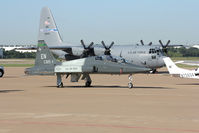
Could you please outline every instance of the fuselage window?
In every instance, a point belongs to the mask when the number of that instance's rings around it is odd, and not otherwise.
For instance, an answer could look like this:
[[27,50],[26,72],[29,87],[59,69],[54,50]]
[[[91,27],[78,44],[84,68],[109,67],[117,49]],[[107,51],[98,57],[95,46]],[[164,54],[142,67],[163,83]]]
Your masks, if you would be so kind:
[[149,54],[151,54],[151,48],[149,51]]
[[149,52],[149,54],[153,54],[157,52],[155,49],[150,49]]
[[152,49],[152,53],[156,53],[156,50],[154,49]]
[[152,59],[156,59],[156,56],[152,56],[151,55]]
[[158,50],[157,50],[156,51],[158,56],[160,51]]

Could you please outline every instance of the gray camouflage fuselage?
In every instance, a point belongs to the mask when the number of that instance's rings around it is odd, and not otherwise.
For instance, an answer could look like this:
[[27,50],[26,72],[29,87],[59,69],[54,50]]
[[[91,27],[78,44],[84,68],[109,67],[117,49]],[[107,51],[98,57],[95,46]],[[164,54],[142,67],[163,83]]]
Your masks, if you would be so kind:
[[[119,56],[124,58],[130,62],[131,62],[137,65],[142,66],[153,69],[160,68],[164,66],[165,65],[163,59],[165,56],[164,57],[162,50],[161,52],[160,46],[156,45],[150,46],[146,46],[138,45],[140,46],[134,45],[114,45],[111,49],[111,55],[115,56]],[[80,46],[71,46],[73,55],[80,56],[82,53],[84,49]],[[104,52],[104,48],[100,45],[95,45],[94,48],[95,54],[98,55],[102,55]],[[53,53],[64,59],[65,59],[65,55],[69,53],[59,50],[52,50]]]

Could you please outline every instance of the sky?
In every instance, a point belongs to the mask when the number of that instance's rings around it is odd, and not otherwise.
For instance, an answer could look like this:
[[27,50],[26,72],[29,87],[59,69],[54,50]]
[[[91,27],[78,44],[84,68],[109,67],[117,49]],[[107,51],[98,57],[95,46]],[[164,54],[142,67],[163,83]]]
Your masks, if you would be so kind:
[[190,44],[199,44],[199,0],[2,0],[0,4],[0,14],[1,18],[0,25],[0,44],[36,44],[38,35],[40,12],[43,6],[47,6],[51,9],[57,25],[64,42],[75,44],[79,44],[82,38],[87,43],[93,42],[100,43],[103,39],[108,45],[112,40],[117,44],[134,44],[139,42],[142,38],[146,44],[152,41],[154,44],[158,44],[158,40],[162,40],[165,42],[170,39],[173,44],[181,44],[185,45]]

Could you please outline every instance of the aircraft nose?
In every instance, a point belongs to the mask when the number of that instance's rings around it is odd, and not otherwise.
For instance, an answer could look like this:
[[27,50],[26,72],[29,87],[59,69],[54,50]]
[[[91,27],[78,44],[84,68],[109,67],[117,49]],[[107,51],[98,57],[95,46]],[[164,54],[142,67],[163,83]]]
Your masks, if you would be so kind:
[[167,57],[165,56],[161,56],[163,57],[159,58],[159,61],[160,67],[166,66],[165,65],[163,58]]

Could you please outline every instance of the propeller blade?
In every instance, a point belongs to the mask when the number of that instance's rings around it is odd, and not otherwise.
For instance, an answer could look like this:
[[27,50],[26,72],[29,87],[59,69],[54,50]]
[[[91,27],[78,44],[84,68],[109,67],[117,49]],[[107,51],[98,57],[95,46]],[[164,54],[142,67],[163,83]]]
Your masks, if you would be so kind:
[[147,45],[151,46],[152,44],[152,42],[151,42]]
[[161,40],[159,40],[159,44],[160,43],[163,48],[164,46]]
[[105,44],[103,40],[102,42],[101,42],[105,49],[107,49],[106,45]]
[[140,40],[141,44],[144,45],[144,44],[143,40]]
[[114,44],[114,43],[113,41],[109,47],[109,50]]
[[92,43],[87,47],[90,48],[93,46],[94,42],[90,42]]
[[85,44],[83,40],[80,41],[84,48],[85,50],[86,48]]
[[169,39],[166,45],[165,44],[166,48],[170,43],[170,41]]

